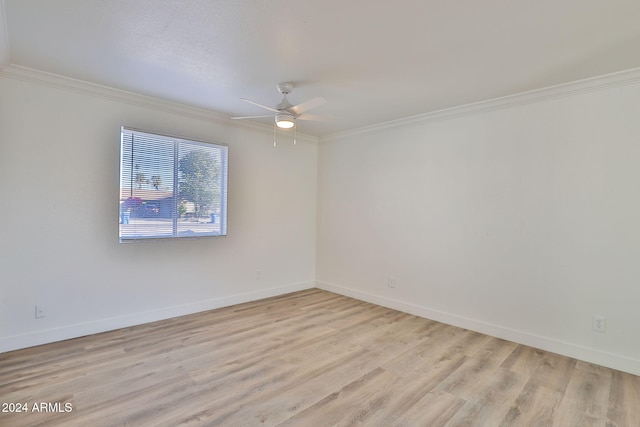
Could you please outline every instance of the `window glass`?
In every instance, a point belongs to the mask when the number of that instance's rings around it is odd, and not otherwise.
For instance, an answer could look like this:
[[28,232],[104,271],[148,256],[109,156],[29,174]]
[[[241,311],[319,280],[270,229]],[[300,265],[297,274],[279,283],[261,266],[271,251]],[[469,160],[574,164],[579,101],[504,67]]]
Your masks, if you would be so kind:
[[224,145],[208,143],[149,133],[122,127],[121,138],[119,232],[120,241],[160,238],[172,238],[226,235],[226,216],[228,147]]

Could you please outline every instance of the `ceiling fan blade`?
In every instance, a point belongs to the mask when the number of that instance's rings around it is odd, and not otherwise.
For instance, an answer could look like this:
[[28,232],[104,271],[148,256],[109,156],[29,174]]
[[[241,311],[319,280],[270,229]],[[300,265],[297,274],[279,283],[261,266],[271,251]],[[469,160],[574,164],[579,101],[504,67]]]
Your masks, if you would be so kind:
[[322,98],[317,97],[291,107],[287,109],[297,115],[303,114],[305,112],[325,104],[327,101]]
[[249,119],[260,118],[264,118],[268,117],[271,118],[275,116],[271,115],[260,115],[258,116],[246,116],[234,117],[230,117],[230,119],[235,119],[233,120],[242,119]]
[[333,119],[333,117],[320,115],[310,114],[302,114],[297,117],[298,120],[323,121],[329,121]]
[[241,100],[249,103],[255,105],[273,112],[278,112],[278,110],[273,108],[256,102],[248,99],[242,98],[241,99]]

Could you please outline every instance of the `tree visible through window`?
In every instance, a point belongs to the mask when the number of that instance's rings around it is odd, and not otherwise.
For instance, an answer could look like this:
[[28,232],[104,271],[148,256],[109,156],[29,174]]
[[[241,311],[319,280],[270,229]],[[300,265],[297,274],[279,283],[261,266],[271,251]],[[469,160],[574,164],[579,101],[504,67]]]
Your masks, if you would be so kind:
[[226,201],[228,148],[224,145],[206,143],[144,132],[123,127],[121,132],[120,205],[120,241],[156,238],[170,238],[226,235]]

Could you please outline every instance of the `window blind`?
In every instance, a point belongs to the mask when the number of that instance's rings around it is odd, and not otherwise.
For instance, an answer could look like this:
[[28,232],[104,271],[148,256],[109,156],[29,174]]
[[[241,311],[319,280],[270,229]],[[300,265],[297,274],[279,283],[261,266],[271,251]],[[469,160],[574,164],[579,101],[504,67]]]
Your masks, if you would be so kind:
[[226,235],[228,160],[228,146],[163,135],[122,127],[121,133],[119,223],[119,237],[121,242],[148,239],[214,236]]

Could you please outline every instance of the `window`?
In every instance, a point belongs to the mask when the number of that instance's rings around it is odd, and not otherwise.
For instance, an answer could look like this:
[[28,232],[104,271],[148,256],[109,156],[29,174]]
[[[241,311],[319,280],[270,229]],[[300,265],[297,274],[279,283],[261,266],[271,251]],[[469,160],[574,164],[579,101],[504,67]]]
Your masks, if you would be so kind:
[[224,145],[200,142],[169,136],[153,134],[122,127],[121,136],[119,242],[135,240],[160,238],[176,238],[226,235],[226,217],[228,148]]

